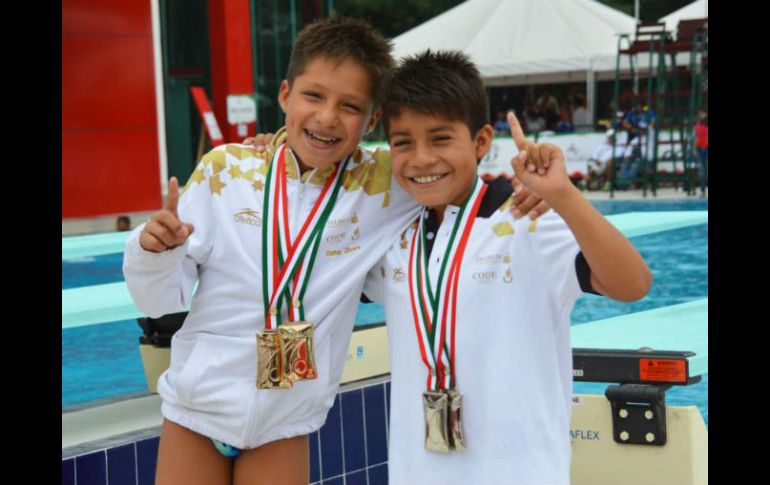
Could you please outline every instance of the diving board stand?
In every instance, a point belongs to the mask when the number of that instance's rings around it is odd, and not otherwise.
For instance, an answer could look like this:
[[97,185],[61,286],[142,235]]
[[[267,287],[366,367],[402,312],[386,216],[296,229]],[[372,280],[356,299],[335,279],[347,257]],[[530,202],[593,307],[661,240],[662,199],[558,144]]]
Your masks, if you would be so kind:
[[[573,351],[573,379],[579,381],[626,383],[638,401],[644,400],[643,393],[664,392],[666,385],[684,385],[696,382],[708,371],[708,298],[690,302],[573,326],[571,332]],[[646,404],[638,402],[611,401],[625,386],[609,386],[606,396],[579,394],[573,396],[571,428],[572,434],[572,454],[571,485],[699,485],[708,483],[708,433],[702,417],[696,406],[665,406],[664,400],[657,409],[664,409],[665,445],[650,446],[659,436],[640,436],[651,441],[647,444],[620,444],[616,438],[624,425],[623,421],[633,418],[631,407]],[[626,355],[627,361],[616,359],[610,369],[598,372],[589,369],[592,357],[599,362],[601,354],[606,359]],[[686,363],[656,371],[650,364],[670,363],[684,358]],[[642,411],[643,420],[656,417],[651,407]],[[641,386],[646,381],[663,386]],[[662,400],[660,396],[649,401]]]

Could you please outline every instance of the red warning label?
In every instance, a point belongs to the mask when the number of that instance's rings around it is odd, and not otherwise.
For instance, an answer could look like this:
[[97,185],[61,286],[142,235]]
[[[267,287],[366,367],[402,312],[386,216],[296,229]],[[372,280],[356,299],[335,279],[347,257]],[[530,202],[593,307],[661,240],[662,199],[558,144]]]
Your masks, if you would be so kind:
[[682,360],[656,359],[640,359],[640,380],[671,382],[687,382],[686,361]]

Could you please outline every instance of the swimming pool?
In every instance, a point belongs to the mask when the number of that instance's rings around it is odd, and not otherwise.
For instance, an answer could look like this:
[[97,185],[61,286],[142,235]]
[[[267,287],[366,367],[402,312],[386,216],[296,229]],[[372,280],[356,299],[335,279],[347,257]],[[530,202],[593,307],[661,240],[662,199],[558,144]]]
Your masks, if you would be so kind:
[[[106,324],[62,329],[62,410],[68,410],[104,401],[145,394],[147,389],[138,346],[141,330],[134,319]],[[572,324],[576,325],[625,313],[641,311],[703,298],[708,295],[708,225],[700,225],[631,239],[650,267],[655,278],[650,293],[642,301],[627,304],[592,295],[585,295],[579,299],[572,313]],[[62,289],[122,281],[122,254],[114,254],[62,262]],[[594,205],[605,215],[634,211],[687,210],[708,210],[707,200],[676,200],[672,201],[594,201]],[[666,393],[667,403],[674,405],[696,405],[708,424],[708,375],[704,375],[701,383],[684,388],[673,388]],[[375,304],[361,304],[356,319],[357,325],[384,321],[383,309]],[[603,393],[607,384],[575,383],[574,388],[577,393]]]

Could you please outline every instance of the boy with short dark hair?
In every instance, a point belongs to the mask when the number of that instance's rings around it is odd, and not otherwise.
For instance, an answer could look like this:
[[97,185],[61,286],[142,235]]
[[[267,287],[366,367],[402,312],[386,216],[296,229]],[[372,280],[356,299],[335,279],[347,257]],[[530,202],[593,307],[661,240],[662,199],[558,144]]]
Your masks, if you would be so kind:
[[[486,184],[477,176],[477,163],[490,147],[494,131],[481,114],[487,106],[483,86],[475,66],[460,52],[427,53],[406,59],[395,71],[385,97],[383,118],[390,144],[394,175],[399,184],[424,206],[420,215],[368,276],[364,294],[385,306],[392,378],[389,447],[389,479],[392,484],[414,483],[417,476],[442,484],[568,484],[570,460],[571,352],[568,318],[575,301],[584,290],[626,301],[642,298],[650,287],[651,273],[631,243],[585,200],[568,179],[561,150],[553,145],[528,143],[514,114],[508,120],[520,154],[514,161],[516,175],[525,186],[541,196],[555,210],[534,221],[513,218],[507,209],[512,191],[506,184]],[[398,268],[408,275],[406,279],[388,278]]]

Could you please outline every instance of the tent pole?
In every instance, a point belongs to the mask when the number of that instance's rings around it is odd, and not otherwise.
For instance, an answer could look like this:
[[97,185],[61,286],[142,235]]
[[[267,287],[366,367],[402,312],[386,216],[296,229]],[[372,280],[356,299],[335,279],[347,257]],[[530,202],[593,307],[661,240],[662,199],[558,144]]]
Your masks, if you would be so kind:
[[586,77],[586,97],[587,123],[593,126],[595,123],[595,108],[596,86],[596,73],[590,65]]

